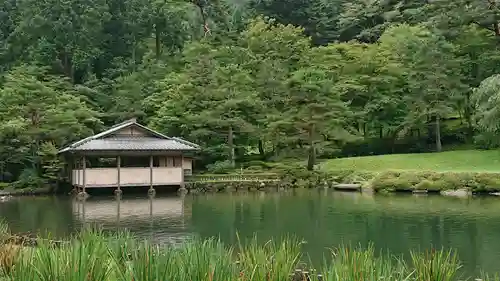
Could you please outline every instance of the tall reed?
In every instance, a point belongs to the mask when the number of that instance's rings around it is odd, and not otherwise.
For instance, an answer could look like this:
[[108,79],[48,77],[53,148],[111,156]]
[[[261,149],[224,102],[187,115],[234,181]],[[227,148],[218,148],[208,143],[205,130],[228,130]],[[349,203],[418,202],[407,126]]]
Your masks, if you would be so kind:
[[480,280],[479,278],[475,280],[488,281],[500,281],[500,275],[497,274],[491,275],[483,273],[482,272]]
[[301,244],[298,240],[291,238],[286,238],[279,242],[271,240],[266,242],[264,245],[260,245],[255,236],[247,245],[242,245],[238,235],[239,246],[238,253],[238,260],[240,267],[240,280],[252,280],[279,281],[290,280],[290,274],[295,270],[300,259],[301,248]]
[[237,269],[233,257],[233,250],[230,248],[226,248],[220,241],[212,239],[202,240],[197,238],[181,247],[176,250],[177,252],[178,266],[181,271],[177,274],[181,277],[178,279],[171,277],[172,280],[189,280],[212,281],[229,281],[236,280],[237,274]]
[[431,250],[422,253],[411,251],[411,257],[415,273],[416,280],[431,281],[451,281],[456,280],[461,265],[457,255],[453,250],[446,251],[444,250]]
[[342,246],[332,251],[332,260],[329,265],[327,262],[322,271],[324,275],[323,281],[345,281],[388,280],[400,281],[411,280],[412,276],[404,262],[400,259],[394,258],[388,255],[376,256],[373,244],[365,248],[359,247],[353,248]]
[[5,244],[0,244],[0,276],[9,274],[12,270],[15,264],[16,263],[21,251],[21,247],[17,245],[10,244],[4,243]]
[[0,220],[0,277],[3,275],[9,274],[14,266],[20,253],[21,248],[17,245],[14,245],[8,242],[11,235],[8,227],[6,223],[2,220]]
[[125,256],[123,251],[115,251],[110,253],[115,263],[115,278],[118,280],[129,281],[145,281],[168,280],[167,273],[171,268],[168,267],[173,264],[169,254],[161,251],[158,246],[147,243],[143,243],[138,246],[138,248],[131,251]]
[[6,222],[0,219],[0,244],[6,243],[5,242],[8,238],[10,236],[10,232],[8,226]]
[[115,269],[110,265],[108,241],[100,232],[90,231],[84,231],[78,239],[71,240],[70,243],[65,243],[61,245],[55,245],[49,242],[44,241],[40,241],[36,249],[33,250],[33,256],[31,264],[27,264],[34,268],[36,273],[35,280],[40,281],[66,280],[71,281],[106,281]]
[[[301,242],[292,238],[268,241],[262,244],[255,237],[247,243],[242,243],[240,239],[236,250],[225,246],[218,240],[196,238],[178,246],[166,246],[154,245],[147,241],[139,241],[128,233],[109,235],[97,229],[90,229],[82,232],[66,242],[56,244],[40,239],[36,247],[26,247],[0,242],[0,281],[187,281],[351,281],[449,281],[456,280],[460,264],[454,251],[434,251],[423,253],[411,252],[411,263],[407,264],[400,259],[384,254],[377,254],[372,244],[366,248],[342,246],[332,251],[327,263],[314,274],[292,274],[301,264]],[[483,281],[498,281],[498,278],[484,275]],[[1,253],[7,253],[3,259]]]

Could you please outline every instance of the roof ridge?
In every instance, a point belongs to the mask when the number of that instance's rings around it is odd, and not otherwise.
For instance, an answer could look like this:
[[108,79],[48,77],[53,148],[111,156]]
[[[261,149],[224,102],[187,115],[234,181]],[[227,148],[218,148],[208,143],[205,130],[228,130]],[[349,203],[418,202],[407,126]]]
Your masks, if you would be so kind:
[[200,146],[196,144],[186,140],[179,137],[174,137],[170,138],[176,141],[179,141],[181,143],[192,146],[192,147],[199,148]]
[[126,151],[136,150],[155,151],[167,151],[171,150],[190,151],[199,150],[199,148],[178,139],[168,139],[149,137],[138,137],[136,142],[133,138],[135,137],[125,137],[124,141],[119,138],[105,138],[93,139],[79,146],[72,148],[67,148],[59,152],[74,151],[87,151],[85,150],[94,151],[106,150],[119,151],[121,150]]
[[122,122],[115,124],[108,129],[109,130],[110,130],[116,127],[121,126],[125,124],[129,124],[130,122],[130,124],[137,123],[137,119],[136,118],[133,118],[126,120]]
[[75,142],[71,144],[59,151],[59,153],[61,153],[77,147],[82,145],[90,141],[101,137],[111,133],[117,130],[133,124],[137,124],[136,118],[133,118],[114,125],[110,127],[110,128],[106,130],[91,136],[85,138]]
[[101,137],[105,136],[115,131],[125,127],[133,124],[137,124],[135,117],[134,119],[130,119],[126,121],[117,124],[104,131],[103,131],[92,136],[90,136],[74,143],[69,146],[73,148],[81,145],[91,140],[100,138]]
[[128,126],[135,125],[144,130],[148,132],[152,135],[158,138],[166,140],[172,140],[177,141],[183,144],[194,147],[194,148],[198,148],[199,146],[193,143],[177,138],[172,138],[158,132],[143,125],[138,123],[136,117],[131,119],[127,120],[117,124],[104,131],[80,140],[73,143],[59,151],[59,153],[69,151],[86,143],[93,140],[102,138]]

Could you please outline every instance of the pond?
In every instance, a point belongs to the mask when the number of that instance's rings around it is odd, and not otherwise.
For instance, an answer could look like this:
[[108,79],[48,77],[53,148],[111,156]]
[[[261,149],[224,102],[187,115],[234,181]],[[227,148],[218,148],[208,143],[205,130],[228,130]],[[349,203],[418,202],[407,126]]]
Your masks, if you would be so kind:
[[54,237],[66,237],[80,230],[84,225],[97,224],[108,230],[127,229],[141,237],[151,239],[159,243],[176,243],[197,234],[202,237],[218,237],[226,243],[236,245],[239,239],[251,238],[256,234],[260,241],[290,235],[305,240],[304,251],[314,263],[321,262],[324,254],[331,248],[343,243],[352,245],[373,243],[376,248],[397,255],[407,254],[410,249],[455,248],[464,264],[464,274],[477,276],[481,270],[488,272],[499,272],[500,245],[500,200],[493,198],[482,198],[462,199],[437,196],[388,196],[313,190],[291,191],[279,193],[212,194],[180,197],[159,195],[150,201],[146,195],[135,197],[124,197],[120,202],[111,197],[91,197],[84,204],[67,197],[23,197],[0,203],[0,219],[4,219],[13,231],[20,233],[37,233]]

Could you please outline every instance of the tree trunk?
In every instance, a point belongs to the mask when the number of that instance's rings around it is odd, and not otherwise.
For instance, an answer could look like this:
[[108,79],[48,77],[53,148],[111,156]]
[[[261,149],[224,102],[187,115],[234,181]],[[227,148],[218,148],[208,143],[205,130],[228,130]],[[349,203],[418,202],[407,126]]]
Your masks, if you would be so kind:
[[315,128],[314,124],[310,127],[308,136],[309,140],[309,146],[308,157],[307,170],[311,171],[315,168],[314,167],[316,160],[316,154],[314,142],[314,132]]
[[382,124],[379,128],[379,138],[382,139],[383,137],[383,128]]
[[235,153],[234,142],[233,129],[231,125],[229,128],[228,135],[228,139],[229,155],[229,159],[232,168],[235,168]]
[[432,123],[433,119],[431,115],[427,111],[427,123],[426,121],[427,137],[428,141],[431,141],[433,133],[433,128]]
[[208,26],[207,17],[206,13],[205,12],[204,6],[199,3],[195,3],[195,4],[198,8],[202,19],[203,25],[204,36],[207,36],[207,34],[210,34],[210,30]]
[[61,61],[62,59],[62,65],[64,73],[69,79],[70,77],[70,81],[74,84],[74,68],[69,54],[65,51],[63,51]]
[[441,136],[440,121],[440,117],[437,113],[435,120],[435,128],[436,146],[436,150],[437,152],[441,152],[442,150]]
[[398,133],[396,130],[391,136],[391,152],[394,154],[396,151],[396,142]]
[[263,141],[260,138],[258,142],[258,147],[259,153],[263,161],[265,158],[265,153]]

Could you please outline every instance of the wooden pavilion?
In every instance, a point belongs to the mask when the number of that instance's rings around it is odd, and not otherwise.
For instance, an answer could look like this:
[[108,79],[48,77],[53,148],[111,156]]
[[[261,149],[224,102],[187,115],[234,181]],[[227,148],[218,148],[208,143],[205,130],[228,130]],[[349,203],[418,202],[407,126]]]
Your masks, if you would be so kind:
[[179,138],[168,137],[140,124],[136,120],[132,119],[116,125],[105,131],[76,142],[59,151],[63,155],[71,162],[70,177],[72,185],[85,192],[86,188],[115,188],[120,192],[122,187],[133,187],[148,186],[152,189],[156,186],[184,186],[184,176],[192,173],[193,152],[199,150],[199,146],[195,144]]

